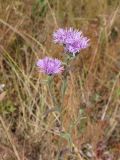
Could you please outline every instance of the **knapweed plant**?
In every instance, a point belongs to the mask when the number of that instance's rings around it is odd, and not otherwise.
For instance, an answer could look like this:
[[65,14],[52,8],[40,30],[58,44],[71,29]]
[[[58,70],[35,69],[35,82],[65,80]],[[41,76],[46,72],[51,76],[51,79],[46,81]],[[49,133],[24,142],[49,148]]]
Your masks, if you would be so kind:
[[[61,28],[54,32],[53,35],[53,39],[54,43],[58,44],[63,45],[64,49],[64,53],[62,53],[67,55],[67,59],[65,55],[64,62],[63,62],[55,58],[55,59],[50,57],[46,57],[42,59],[39,59],[36,64],[37,64],[37,66],[40,71],[41,72],[47,75],[47,84],[49,88],[52,100],[54,104],[54,105],[59,112],[60,114],[59,119],[62,133],[60,133],[64,138],[66,137],[68,138],[66,138],[69,143],[71,143],[71,139],[68,133],[67,132],[67,137],[66,134],[63,134],[63,130],[65,132],[64,128],[64,124],[62,122],[62,109],[64,101],[64,98],[67,87],[67,74],[64,74],[66,71],[67,65],[69,65],[71,60],[76,57],[77,54],[81,52],[80,51],[88,47],[89,45],[89,39],[86,37],[84,37],[82,32],[78,30],[72,28],[66,29]],[[58,74],[61,74],[59,73],[63,73],[63,81],[61,87],[60,92],[61,90],[61,104],[57,104],[56,102],[56,99],[52,91],[53,91],[53,77]]]
[[40,70],[40,71],[44,73],[50,77],[51,77],[62,72],[65,72],[65,69],[63,65],[69,65],[69,61],[74,57],[82,50],[88,47],[89,45],[89,39],[86,37],[84,37],[82,32],[78,30],[72,28],[66,29],[61,28],[59,29],[53,33],[53,41],[58,44],[63,45],[64,49],[64,54],[67,54],[67,61],[65,58],[64,62],[61,62],[60,60],[49,57],[46,57],[37,61],[37,65]]
[[[52,77],[59,73],[66,72],[66,67],[63,66],[65,65],[69,65],[70,61],[83,49],[87,48],[89,45],[89,39],[86,37],[84,37],[82,32],[78,30],[72,28],[66,29],[61,28],[59,29],[53,33],[53,41],[58,44],[63,45],[64,49],[64,54],[68,55],[67,56],[67,59],[65,58],[64,62],[62,62],[59,60],[55,58],[55,59],[50,57],[46,57],[37,61],[37,66],[40,70],[42,72],[47,75],[48,83],[48,84],[51,89],[52,81]],[[65,93],[67,86],[67,76],[64,76],[63,85],[61,86],[62,104],[63,102]]]

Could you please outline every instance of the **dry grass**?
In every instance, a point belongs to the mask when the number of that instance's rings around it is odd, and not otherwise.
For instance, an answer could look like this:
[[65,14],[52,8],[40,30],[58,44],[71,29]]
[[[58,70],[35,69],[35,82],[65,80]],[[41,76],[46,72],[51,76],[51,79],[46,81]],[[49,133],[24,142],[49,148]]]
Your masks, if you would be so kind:
[[[68,1],[60,0],[0,0],[0,84],[5,84],[4,91],[0,90],[0,160],[87,160],[120,160],[120,100],[120,11],[120,7],[119,0],[66,0]],[[52,43],[52,34],[55,29],[59,27],[67,27],[80,28],[91,40],[91,46],[86,51],[82,51],[71,64],[72,68],[68,76],[68,86],[63,103],[61,97],[59,88],[62,82],[62,76],[56,76],[54,79],[54,94],[57,98],[57,102],[62,104],[62,121],[60,118],[60,111],[56,107],[50,97],[50,91],[45,81],[45,76],[38,73],[35,64],[37,59],[48,55],[59,58],[63,60],[62,49]]]

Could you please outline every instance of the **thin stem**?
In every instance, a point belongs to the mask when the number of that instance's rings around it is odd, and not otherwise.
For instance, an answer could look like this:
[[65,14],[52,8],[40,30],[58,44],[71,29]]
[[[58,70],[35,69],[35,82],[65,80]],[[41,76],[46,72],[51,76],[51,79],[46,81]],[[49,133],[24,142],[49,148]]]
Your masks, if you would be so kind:
[[53,77],[52,76],[48,76],[48,80],[47,83],[48,81],[48,86],[51,98],[54,106],[56,106],[56,101],[52,91],[53,91],[54,88],[53,83]]

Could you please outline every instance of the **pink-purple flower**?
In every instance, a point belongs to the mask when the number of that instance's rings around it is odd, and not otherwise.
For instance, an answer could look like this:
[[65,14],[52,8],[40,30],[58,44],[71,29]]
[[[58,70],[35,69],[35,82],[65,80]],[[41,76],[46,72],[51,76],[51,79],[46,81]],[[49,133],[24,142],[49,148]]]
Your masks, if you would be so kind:
[[65,48],[65,51],[69,53],[72,53],[74,55],[79,52],[83,49],[87,48],[89,45],[89,39],[86,37],[84,37],[82,32],[78,30],[72,28],[68,29],[63,29],[61,28],[59,29],[55,32],[53,34],[53,38],[55,43],[63,44]]
[[65,44],[66,36],[67,32],[66,34],[66,30],[65,30],[61,28],[59,29],[55,32],[53,34],[53,38],[55,43],[64,44]]
[[55,58],[54,60],[54,58],[46,57],[42,59],[40,59],[37,61],[37,65],[38,67],[41,71],[42,72],[48,75],[54,75],[60,73],[64,70],[64,67],[62,66],[62,62],[59,60]]

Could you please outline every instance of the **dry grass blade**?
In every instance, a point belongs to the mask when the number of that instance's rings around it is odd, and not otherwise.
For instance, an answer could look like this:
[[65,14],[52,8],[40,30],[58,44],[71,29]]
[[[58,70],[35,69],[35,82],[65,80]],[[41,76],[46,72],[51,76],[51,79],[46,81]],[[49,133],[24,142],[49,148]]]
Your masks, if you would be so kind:
[[17,160],[21,160],[21,159],[18,152],[14,142],[10,134],[9,130],[8,130],[4,121],[2,117],[0,115],[0,121],[3,127],[3,129],[4,129],[10,143],[16,156]]
[[104,110],[102,115],[101,120],[104,120],[105,117],[110,103],[112,98],[113,93],[116,86],[117,80],[118,82],[120,75],[120,71],[116,77],[115,81],[112,88],[109,98]]

